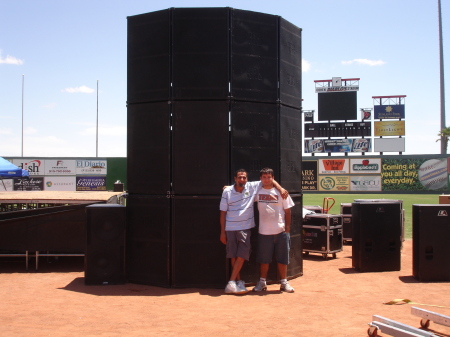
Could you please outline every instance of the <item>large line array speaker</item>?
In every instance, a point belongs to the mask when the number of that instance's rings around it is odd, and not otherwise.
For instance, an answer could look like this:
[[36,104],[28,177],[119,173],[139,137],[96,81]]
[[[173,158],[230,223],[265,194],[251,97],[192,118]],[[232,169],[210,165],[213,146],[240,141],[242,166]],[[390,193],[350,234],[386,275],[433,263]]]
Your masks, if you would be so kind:
[[401,268],[401,237],[402,233],[401,226],[401,202],[390,201],[392,202],[356,202],[352,203],[353,234],[352,241],[352,267],[361,272],[399,271]]
[[218,100],[229,99],[273,103],[278,102],[301,110],[301,29],[278,16],[229,8],[171,8],[164,10],[128,17],[128,65],[127,69],[128,79],[127,100],[129,104],[175,100]]
[[413,206],[413,274],[415,278],[421,281],[450,281],[450,247],[449,243],[450,235],[450,205],[439,204],[431,205],[423,205],[417,204]]
[[[179,287],[204,286],[213,287],[224,286],[229,272],[224,256],[225,249],[219,240],[219,205],[222,187],[233,182],[232,175],[239,168],[247,169],[250,181],[259,180],[259,170],[264,167],[274,168],[276,180],[291,193],[301,192],[301,29],[278,16],[229,8],[221,8],[174,8],[128,17],[127,71],[128,143],[127,179],[129,196],[127,253],[127,274],[130,281],[148,284]],[[146,261],[144,257],[149,255],[162,261]],[[300,263],[296,257],[295,271],[299,274]],[[198,271],[193,271],[194,266],[203,266]],[[157,210],[153,205],[165,203]]]
[[85,284],[89,285],[112,284],[121,284],[125,283],[125,239],[126,217],[126,207],[116,204],[95,204],[86,207],[86,212],[87,220],[86,224],[87,232],[87,240],[85,258]]

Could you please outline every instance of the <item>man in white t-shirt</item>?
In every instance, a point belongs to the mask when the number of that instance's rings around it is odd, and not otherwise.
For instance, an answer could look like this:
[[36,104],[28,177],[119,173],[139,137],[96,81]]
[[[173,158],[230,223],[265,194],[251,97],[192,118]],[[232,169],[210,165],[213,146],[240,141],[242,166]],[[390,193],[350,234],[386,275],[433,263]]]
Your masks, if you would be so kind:
[[[262,186],[262,181],[247,182],[247,173],[243,168],[235,172],[234,178],[235,184],[227,187],[223,190],[222,197],[220,204],[220,222],[221,228],[220,241],[226,245],[226,257],[231,259],[232,271],[229,281],[225,289],[225,293],[230,294],[244,294],[248,292],[245,286],[245,282],[240,278],[240,271],[245,261],[249,259],[251,248],[250,242],[251,228],[255,227],[254,216],[254,199],[256,194]],[[274,185],[285,199],[288,195],[288,192],[282,188],[279,184],[274,181]]]
[[260,177],[262,184],[262,188],[257,192],[256,201],[258,203],[259,219],[259,227],[257,257],[257,262],[260,263],[260,279],[252,291],[263,291],[267,289],[266,280],[270,264],[274,253],[276,258],[281,283],[279,291],[294,292],[294,289],[287,280],[287,266],[289,262],[290,238],[291,212],[290,208],[294,206],[294,203],[290,196],[283,200],[273,184],[274,178],[274,171],[269,168],[265,168],[260,171]]

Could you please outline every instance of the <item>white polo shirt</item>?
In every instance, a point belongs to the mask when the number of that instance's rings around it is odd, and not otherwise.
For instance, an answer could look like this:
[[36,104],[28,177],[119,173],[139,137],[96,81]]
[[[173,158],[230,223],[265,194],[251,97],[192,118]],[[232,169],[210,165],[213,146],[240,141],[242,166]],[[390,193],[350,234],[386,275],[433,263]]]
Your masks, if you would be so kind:
[[254,214],[254,199],[257,192],[258,192],[262,185],[261,181],[256,181],[252,182],[247,182],[242,192],[241,193],[236,191],[233,185],[228,187],[223,191],[220,206],[220,211],[227,211],[226,216],[225,231],[231,231],[242,230],[255,227]]

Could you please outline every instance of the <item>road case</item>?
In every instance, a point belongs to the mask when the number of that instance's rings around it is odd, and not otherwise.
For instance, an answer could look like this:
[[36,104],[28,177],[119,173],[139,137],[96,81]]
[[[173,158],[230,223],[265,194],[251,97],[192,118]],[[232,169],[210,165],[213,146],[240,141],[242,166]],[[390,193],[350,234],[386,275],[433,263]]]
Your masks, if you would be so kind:
[[343,250],[343,236],[342,215],[325,214],[309,214],[311,215],[306,215],[303,224],[303,251],[307,256],[310,252],[315,253],[320,253],[326,260],[328,254],[332,254],[333,258],[336,258],[336,253]]

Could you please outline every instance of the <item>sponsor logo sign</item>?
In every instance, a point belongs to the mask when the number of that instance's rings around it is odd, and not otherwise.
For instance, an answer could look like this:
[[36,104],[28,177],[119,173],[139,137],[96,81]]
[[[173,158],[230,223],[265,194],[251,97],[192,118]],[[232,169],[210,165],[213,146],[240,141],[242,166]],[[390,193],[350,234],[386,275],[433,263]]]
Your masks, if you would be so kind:
[[360,158],[356,159],[350,159],[350,173],[371,173],[375,174],[376,173],[380,174],[381,172],[381,159],[376,158],[358,159]]
[[324,147],[323,140],[305,140],[305,152],[308,153],[323,153],[324,151]]
[[28,170],[30,176],[42,176],[44,173],[44,160],[34,159],[13,159],[13,164],[17,166],[22,169]]
[[76,163],[76,174],[79,175],[106,175],[107,171],[107,161],[105,160],[77,160]]
[[349,173],[349,169],[348,166],[349,160],[347,159],[320,159],[319,162],[319,174],[345,174]]
[[352,139],[326,139],[328,140],[324,140],[325,150],[325,152],[341,152],[339,153],[346,152],[351,152],[352,148]]
[[342,192],[345,191],[349,191],[349,176],[319,176],[319,191],[338,191]]
[[0,191],[13,191],[13,179],[2,179],[3,183],[2,184],[0,180]]
[[374,118],[377,119],[401,119],[405,118],[405,106],[403,105],[375,105],[374,108]]
[[357,85],[352,86],[340,86],[322,87],[316,87],[315,91],[317,92],[315,93],[326,92],[334,92],[353,91],[359,91],[359,85]]
[[367,138],[360,138],[358,139],[354,139],[353,142],[352,148],[352,152],[367,152],[371,151],[371,140]]
[[44,190],[49,191],[75,191],[76,189],[76,177],[74,176],[66,177],[56,176],[50,177],[52,176],[48,176],[44,177]]
[[405,121],[375,121],[374,124],[374,136],[401,136],[405,135]]
[[60,159],[58,160],[45,160],[45,175],[75,175],[76,173],[75,166],[77,161],[73,160],[64,160]]
[[382,189],[381,176],[351,176],[350,179],[350,191],[381,191]]
[[79,176],[81,177],[76,177],[76,191],[106,191],[106,177],[96,176]]
[[14,178],[14,191],[43,191],[44,189],[44,178],[42,177],[31,177],[29,178]]
[[317,162],[315,161],[302,161],[302,190],[312,190],[316,191],[317,189]]

